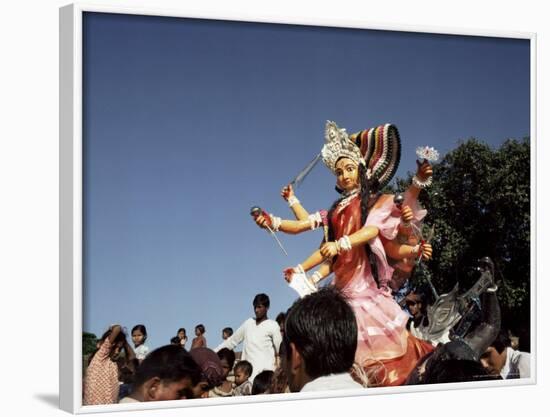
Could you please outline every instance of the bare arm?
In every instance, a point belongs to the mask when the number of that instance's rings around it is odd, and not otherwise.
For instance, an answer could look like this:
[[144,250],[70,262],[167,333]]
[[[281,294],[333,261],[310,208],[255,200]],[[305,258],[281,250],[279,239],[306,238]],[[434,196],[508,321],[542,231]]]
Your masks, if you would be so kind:
[[[282,220],[277,230],[289,234],[298,234],[311,229],[311,222],[307,219],[305,220]],[[271,220],[268,216],[260,215],[255,219],[256,224],[260,227],[265,229],[269,226],[274,231],[273,225]]]
[[[316,266],[320,264],[325,260],[321,254],[319,249],[317,250],[309,256],[305,261],[300,264],[304,271],[308,271]],[[295,268],[289,267],[284,270],[284,276],[287,281],[290,282],[295,271]]]
[[394,260],[409,259],[417,257],[422,251],[422,256],[425,261],[431,259],[432,253],[432,246],[428,243],[414,246],[406,244],[401,244],[396,240],[392,240],[390,241],[385,241],[383,244],[385,250],[388,257],[394,259]]
[[[422,163],[417,160],[417,169],[416,176],[421,182],[425,182],[432,177],[433,173],[432,165],[425,159]],[[407,190],[411,199],[416,200],[421,190],[421,188],[412,183]]]
[[[304,271],[308,271],[316,266],[321,264],[323,261],[331,259],[338,254],[341,250],[346,250],[337,242],[327,242],[322,245],[321,249],[315,251],[304,261],[300,264]],[[351,246],[348,250],[352,247],[360,246],[366,244],[368,241],[377,236],[379,231],[377,227],[372,226],[368,226],[362,228],[348,237]],[[284,272],[285,279],[290,282],[295,271],[294,268],[286,268]],[[330,274],[331,266],[328,270],[326,268],[320,268],[322,273]]]
[[122,330],[121,326],[119,325],[113,325],[111,328],[111,332],[108,338],[111,344],[113,344],[115,340]]
[[[377,236],[379,232],[378,228],[374,226],[367,226],[362,228],[356,232],[348,236],[350,247],[348,250],[354,247],[361,246],[365,245],[369,241]],[[328,242],[323,244],[320,250],[321,255],[326,259],[331,258],[335,256],[342,250],[346,250],[347,249],[342,247],[341,243],[337,242]]]
[[215,353],[224,348],[228,348],[229,350],[233,350],[244,340],[245,330],[245,326],[246,322],[241,325],[233,335],[224,341],[214,349]]
[[332,261],[328,260],[326,260],[326,261],[322,263],[320,267],[308,278],[313,285],[317,284],[328,276],[332,271]]
[[284,200],[288,202],[297,220],[307,220],[309,215],[308,211],[302,206],[300,202],[296,197],[294,193],[292,185],[289,184],[282,189],[281,194]]

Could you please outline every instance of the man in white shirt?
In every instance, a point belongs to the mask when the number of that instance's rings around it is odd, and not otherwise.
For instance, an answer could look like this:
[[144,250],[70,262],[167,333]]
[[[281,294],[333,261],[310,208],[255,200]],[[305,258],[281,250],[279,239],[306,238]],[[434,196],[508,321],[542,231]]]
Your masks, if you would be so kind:
[[283,342],[281,348],[281,358],[282,366],[287,376],[290,392],[300,392],[321,391],[343,389],[359,389],[364,388],[349,375],[354,362],[357,343],[357,325],[353,311],[342,294],[333,286],[323,288],[316,292],[297,300],[288,311],[285,322],[285,329]]
[[511,342],[507,333],[502,330],[499,335],[481,357],[481,362],[486,369],[492,374],[499,374],[503,379],[530,378],[530,354],[526,352],[517,351],[511,348]]
[[253,381],[254,377],[264,370],[275,370],[281,342],[282,338],[279,326],[275,321],[268,319],[267,314],[270,305],[270,301],[267,295],[262,293],[255,296],[253,302],[255,318],[249,318],[226,340],[214,349],[217,352],[223,348],[227,348],[233,350],[243,341],[243,349],[241,359],[250,362],[253,368],[249,381]]

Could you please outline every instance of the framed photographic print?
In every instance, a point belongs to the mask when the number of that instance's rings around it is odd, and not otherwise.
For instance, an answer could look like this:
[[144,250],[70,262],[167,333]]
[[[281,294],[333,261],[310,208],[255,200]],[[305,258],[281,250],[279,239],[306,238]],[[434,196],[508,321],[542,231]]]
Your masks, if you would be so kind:
[[76,413],[214,405],[527,384],[535,383],[535,255],[531,244],[534,236],[534,33],[473,33],[324,21],[257,19],[75,4],[60,8],[60,190],[61,408]]

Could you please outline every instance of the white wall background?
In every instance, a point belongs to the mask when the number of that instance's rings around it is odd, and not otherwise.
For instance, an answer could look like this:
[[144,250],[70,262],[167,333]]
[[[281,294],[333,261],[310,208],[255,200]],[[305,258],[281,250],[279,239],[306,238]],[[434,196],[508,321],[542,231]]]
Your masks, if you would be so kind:
[[[50,416],[65,414],[57,409],[58,393],[58,8],[68,2],[55,0],[3,1],[0,11],[0,280],[0,414],[8,416]],[[533,0],[514,1],[504,0],[496,1],[462,0],[458,2],[422,1],[353,2],[348,0],[307,2],[234,0],[230,2],[207,0],[200,2],[150,0],[117,2],[123,4],[207,12],[283,17],[288,15],[322,20],[331,18],[392,25],[417,25],[435,28],[449,28],[536,32],[538,36],[538,130],[538,247],[538,319],[543,325],[549,313],[544,294],[548,293],[548,261],[544,259],[549,245],[544,242],[549,233],[547,220],[543,217],[546,199],[548,168],[544,158],[549,156],[547,139],[548,89],[549,58],[550,54],[548,16],[542,2]],[[538,326],[539,384],[535,386],[335,399],[207,408],[179,409],[145,412],[154,416],[253,415],[330,415],[339,412],[389,416],[408,413],[443,413],[447,416],[464,415],[465,410],[474,407],[480,415],[518,415],[545,407],[549,390],[548,327]],[[91,4],[109,4],[92,0]],[[128,413],[110,413],[121,417]]]

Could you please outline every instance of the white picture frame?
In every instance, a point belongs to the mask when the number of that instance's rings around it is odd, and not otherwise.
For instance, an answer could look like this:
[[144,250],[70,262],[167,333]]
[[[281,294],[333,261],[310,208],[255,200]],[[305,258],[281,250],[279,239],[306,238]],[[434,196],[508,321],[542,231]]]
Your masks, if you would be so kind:
[[[60,320],[60,407],[66,411],[78,414],[124,410],[145,410],[230,404],[240,403],[232,399],[212,401],[196,400],[120,405],[82,406],[82,362],[81,358],[82,312],[82,192],[82,17],[85,12],[132,14],[218,20],[245,21],[280,24],[312,25],[351,28],[433,33],[472,36],[490,36],[508,38],[528,39],[531,43],[531,169],[532,187],[536,188],[536,170],[535,159],[537,142],[535,119],[536,110],[534,73],[536,66],[536,34],[520,32],[477,31],[394,25],[381,25],[329,19],[325,20],[297,18],[274,18],[270,16],[247,16],[209,13],[201,14],[176,11],[164,11],[160,9],[88,5],[79,3],[60,8]],[[463,389],[473,387],[486,387],[536,384],[536,305],[534,295],[536,291],[536,263],[535,250],[531,248],[531,343],[533,356],[532,375],[528,379],[470,384],[466,383],[444,385],[444,389]],[[327,398],[326,394],[282,394],[276,398],[248,398],[239,402],[285,401],[299,399],[314,399]],[[413,386],[390,388],[373,388],[368,394],[388,394],[438,390],[438,387]],[[337,392],[329,397],[357,396],[355,392]],[[535,206],[537,198],[532,198],[531,205],[532,219],[536,218]],[[531,232],[532,242],[536,241],[536,229],[532,220]]]

